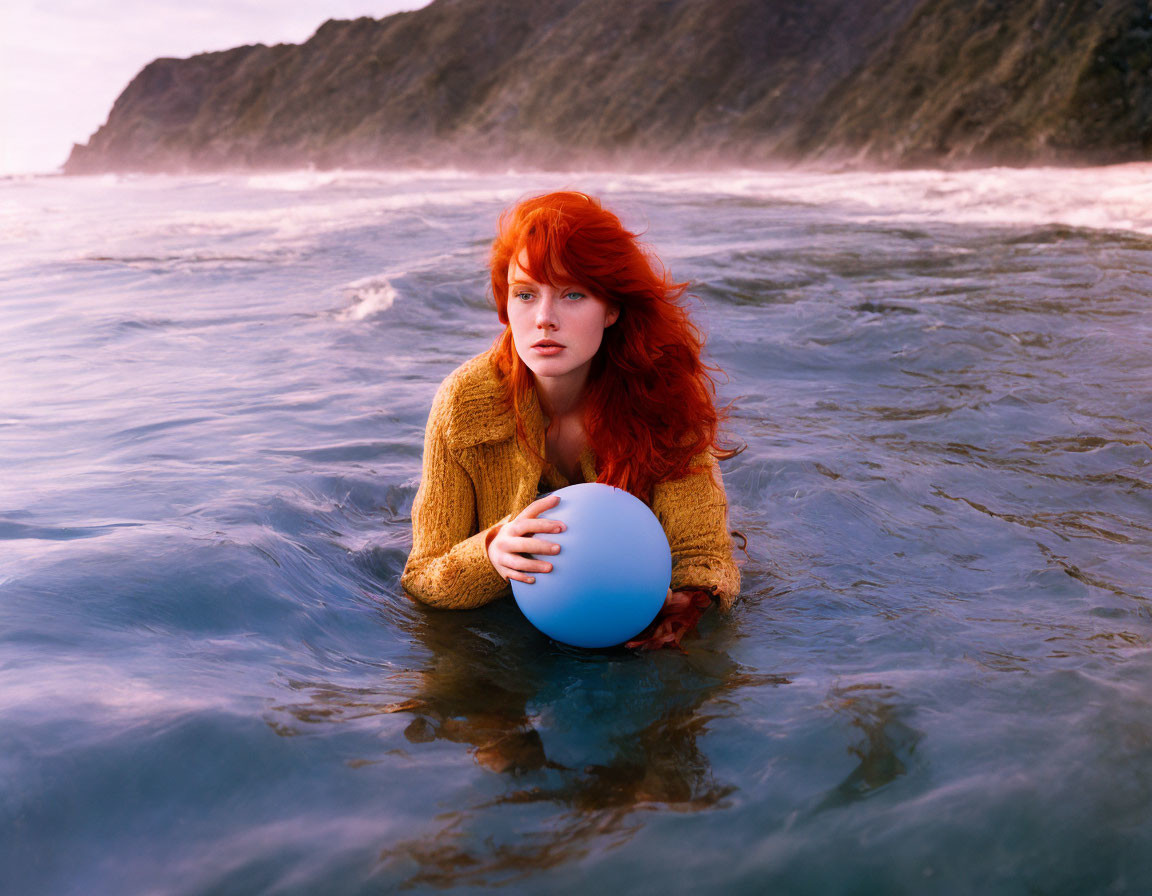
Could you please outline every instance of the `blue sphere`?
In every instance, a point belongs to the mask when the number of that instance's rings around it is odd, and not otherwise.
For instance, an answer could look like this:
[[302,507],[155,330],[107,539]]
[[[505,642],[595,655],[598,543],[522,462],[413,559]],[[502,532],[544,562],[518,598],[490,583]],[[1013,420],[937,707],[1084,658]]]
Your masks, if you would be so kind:
[[625,491],[601,483],[581,483],[556,490],[560,502],[539,517],[561,521],[568,527],[561,533],[541,533],[533,536],[560,544],[560,553],[536,558],[552,563],[551,573],[533,573],[535,583],[511,582],[516,602],[529,621],[550,638],[576,647],[595,648],[617,645],[640,634],[656,617],[664,603],[671,580],[671,551],[660,521],[642,501]]

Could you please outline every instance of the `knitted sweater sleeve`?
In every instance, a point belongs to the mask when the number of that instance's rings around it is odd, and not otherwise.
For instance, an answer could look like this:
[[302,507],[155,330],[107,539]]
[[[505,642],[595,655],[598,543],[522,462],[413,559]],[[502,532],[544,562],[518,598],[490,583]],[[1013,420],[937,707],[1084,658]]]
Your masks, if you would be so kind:
[[445,382],[437,393],[426,428],[421,481],[412,505],[413,545],[401,577],[401,585],[410,596],[428,605],[448,609],[468,609],[481,606],[501,596],[508,588],[508,584],[493,567],[487,556],[487,541],[499,524],[479,532],[473,483],[450,449],[447,439],[451,405],[451,382]]
[[671,590],[701,589],[712,594],[724,612],[730,610],[740,589],[740,574],[733,557],[733,545],[728,530],[728,502],[716,460],[708,450],[693,458],[692,466],[703,468],[682,478],[657,484],[653,493],[652,509],[664,527],[672,552]]

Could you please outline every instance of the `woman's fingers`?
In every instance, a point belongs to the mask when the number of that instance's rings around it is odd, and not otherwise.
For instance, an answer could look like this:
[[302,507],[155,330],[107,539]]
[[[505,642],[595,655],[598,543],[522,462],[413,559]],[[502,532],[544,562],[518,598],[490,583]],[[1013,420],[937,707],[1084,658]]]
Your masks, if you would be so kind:
[[559,503],[560,499],[558,495],[554,494],[538,499],[530,504],[518,515],[517,519],[534,518],[538,516],[541,512],[554,507]]
[[538,538],[518,537],[509,537],[501,547],[511,552],[521,554],[533,554],[549,556],[559,553],[559,544]]
[[508,535],[524,535],[543,532],[550,532],[554,533],[562,531],[567,527],[559,521],[542,518],[534,518],[530,519],[517,519],[508,524]]
[[671,647],[683,650],[681,643],[685,636],[696,627],[701,617],[713,601],[705,590],[691,588],[680,591],[668,591],[665,603],[656,620],[640,636],[626,643],[626,647],[647,650],[657,649],[663,647]]
[[522,582],[526,584],[533,584],[535,580],[534,577],[527,574],[510,569],[505,569],[500,571],[504,578],[510,580],[514,580]]
[[534,581],[533,574],[545,574],[552,571],[552,564],[544,560],[528,556],[530,554],[555,556],[559,551],[558,545],[538,539],[512,537],[503,539],[499,545],[493,544],[497,569],[505,578],[514,579],[530,584]]
[[566,530],[567,526],[562,522],[539,517],[538,515],[556,506],[560,499],[555,495],[549,495],[531,503],[512,520],[503,525],[488,545],[489,558],[502,577],[530,584],[534,582],[534,575],[547,573],[552,570],[552,564],[527,555],[555,556],[559,551],[559,546],[554,543],[532,536],[545,533],[555,534]]
[[509,552],[504,555],[503,562],[509,568],[519,570],[526,572],[550,572],[552,568],[551,564],[544,561],[530,558],[518,552]]
[[675,591],[669,590],[666,596],[665,603],[663,608],[665,612],[679,612],[687,609],[692,606],[693,597],[691,592],[687,591]]
[[552,564],[534,560],[530,560],[522,554],[500,554],[496,566],[500,576],[530,585],[536,581],[536,576],[552,571]]

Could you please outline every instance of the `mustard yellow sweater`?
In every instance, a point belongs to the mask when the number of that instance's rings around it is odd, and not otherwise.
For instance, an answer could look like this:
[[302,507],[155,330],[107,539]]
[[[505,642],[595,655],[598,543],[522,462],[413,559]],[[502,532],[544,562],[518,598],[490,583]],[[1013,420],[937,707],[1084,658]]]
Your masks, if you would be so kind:
[[[511,593],[510,584],[495,570],[487,556],[487,538],[536,499],[542,485],[547,491],[570,484],[554,465],[536,459],[516,438],[514,415],[503,407],[502,388],[486,352],[465,362],[446,378],[436,393],[426,428],[422,477],[412,508],[413,544],[400,583],[413,598],[439,608],[472,609]],[[701,588],[710,592],[725,612],[730,609],[740,587],[740,575],[733,559],[728,527],[726,495],[715,459],[706,451],[694,459],[693,465],[707,465],[706,471],[656,485],[650,506],[665,530],[672,552],[671,589]],[[542,458],[545,453],[544,417],[535,394],[524,412],[527,436]],[[597,479],[594,453],[587,447],[580,458],[584,480],[592,483]]]

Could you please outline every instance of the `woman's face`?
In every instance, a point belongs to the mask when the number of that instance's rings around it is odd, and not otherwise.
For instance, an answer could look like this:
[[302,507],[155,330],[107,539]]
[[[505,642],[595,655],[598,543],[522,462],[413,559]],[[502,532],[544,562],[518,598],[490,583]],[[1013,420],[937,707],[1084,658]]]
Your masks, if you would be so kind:
[[509,289],[507,313],[517,353],[526,366],[539,378],[564,378],[574,373],[585,374],[601,343],[604,330],[618,319],[619,311],[608,302],[575,283],[542,284],[532,279],[519,263],[527,258],[523,252],[509,264]]

